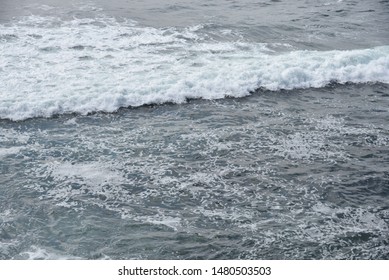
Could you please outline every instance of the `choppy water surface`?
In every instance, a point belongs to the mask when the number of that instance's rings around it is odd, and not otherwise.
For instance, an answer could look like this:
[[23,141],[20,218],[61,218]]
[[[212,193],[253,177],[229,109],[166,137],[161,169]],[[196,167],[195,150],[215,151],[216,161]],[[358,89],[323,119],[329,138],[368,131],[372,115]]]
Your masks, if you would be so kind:
[[116,114],[97,114],[89,116],[65,116],[49,119],[34,119],[20,123],[2,120],[1,157],[1,258],[8,258],[76,258],[350,258],[388,258],[388,205],[388,175],[389,145],[388,85],[340,86],[290,92],[260,92],[248,98],[216,101],[195,101],[181,106],[171,105],[122,110]]
[[294,1],[293,5],[288,1],[168,1],[103,1],[60,3],[54,0],[28,1],[2,1],[0,12],[0,259],[378,259],[389,259],[389,38],[387,28],[389,21],[389,1]]

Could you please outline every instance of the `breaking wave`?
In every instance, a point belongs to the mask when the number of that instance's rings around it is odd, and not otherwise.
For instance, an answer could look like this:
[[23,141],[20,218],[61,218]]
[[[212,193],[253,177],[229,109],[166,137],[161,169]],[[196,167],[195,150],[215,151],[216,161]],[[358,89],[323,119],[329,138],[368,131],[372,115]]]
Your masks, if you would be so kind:
[[285,44],[281,49],[275,44],[262,44],[235,39],[227,29],[216,39],[204,31],[205,27],[200,25],[183,28],[162,28],[142,27],[131,21],[120,22],[111,18],[61,20],[57,18],[30,16],[22,20],[0,25],[0,119],[21,120],[36,117],[49,117],[55,114],[75,113],[86,114],[97,111],[113,112],[122,107],[127,107],[170,102],[182,103],[191,98],[214,99],[245,96],[258,89],[264,89],[274,91],[284,89],[318,88],[333,83],[389,83],[389,46],[381,46],[369,49],[338,51],[311,51],[297,50]]

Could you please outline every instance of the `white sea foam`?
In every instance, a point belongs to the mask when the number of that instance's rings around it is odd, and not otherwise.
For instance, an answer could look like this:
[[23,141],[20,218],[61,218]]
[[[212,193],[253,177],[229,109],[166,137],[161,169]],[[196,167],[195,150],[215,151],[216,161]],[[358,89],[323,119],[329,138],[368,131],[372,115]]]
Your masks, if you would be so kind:
[[68,178],[72,179],[76,182],[82,183],[87,185],[96,186],[101,186],[108,183],[115,184],[120,183],[122,179],[120,174],[116,171],[112,171],[104,167],[103,164],[96,163],[84,164],[73,164],[66,162],[64,163],[56,163],[50,164],[49,169],[52,175],[55,179],[59,180],[63,178]]
[[0,148],[0,158],[10,155],[13,155],[18,153],[21,149],[21,147],[13,147],[9,148]]
[[24,259],[31,260],[60,260],[75,259],[79,259],[79,257],[77,257],[69,255],[63,255],[55,252],[51,252],[45,249],[35,246],[30,246],[32,247],[25,251],[20,253],[20,257]]
[[119,22],[111,18],[60,20],[56,18],[31,16],[22,20],[0,26],[0,118],[19,120],[34,117],[48,117],[54,114],[70,113],[74,112],[84,114],[96,111],[115,112],[119,107],[140,106],[145,104],[170,102],[181,103],[190,98],[217,99],[228,96],[239,97],[247,95],[252,91],[261,88],[272,90],[318,87],[322,87],[332,82],[345,83],[389,82],[389,45],[369,49],[342,51],[303,51],[277,52],[271,51],[271,45],[243,42],[223,42],[213,40],[202,34],[201,26],[179,29],[142,27],[133,22]]

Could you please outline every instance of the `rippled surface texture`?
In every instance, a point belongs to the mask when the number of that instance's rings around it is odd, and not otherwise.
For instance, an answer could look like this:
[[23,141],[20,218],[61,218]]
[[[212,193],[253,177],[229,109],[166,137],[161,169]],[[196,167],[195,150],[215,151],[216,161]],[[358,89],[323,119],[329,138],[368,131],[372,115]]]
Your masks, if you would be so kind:
[[0,12],[0,259],[389,259],[389,87],[389,1],[384,1],[281,1],[112,1],[71,2],[67,5],[54,0],[26,1],[2,1]]

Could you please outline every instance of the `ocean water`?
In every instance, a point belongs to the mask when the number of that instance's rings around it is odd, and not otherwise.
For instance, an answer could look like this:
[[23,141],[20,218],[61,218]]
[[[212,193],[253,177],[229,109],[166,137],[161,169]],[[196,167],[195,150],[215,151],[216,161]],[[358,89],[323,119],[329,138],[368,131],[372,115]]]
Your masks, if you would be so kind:
[[63,2],[58,0],[2,0],[0,4],[0,259],[389,259],[389,29],[389,1],[306,0],[286,1],[223,0],[209,1],[155,1],[105,0]]

